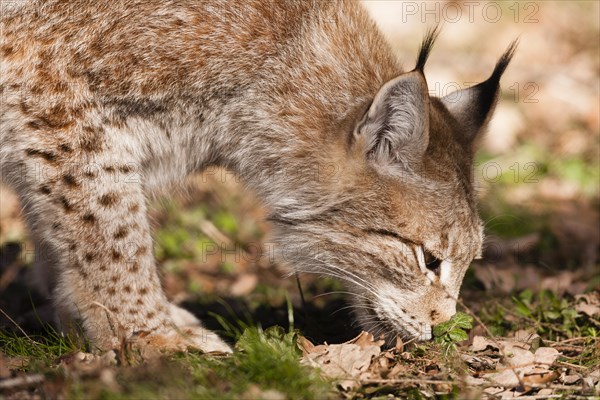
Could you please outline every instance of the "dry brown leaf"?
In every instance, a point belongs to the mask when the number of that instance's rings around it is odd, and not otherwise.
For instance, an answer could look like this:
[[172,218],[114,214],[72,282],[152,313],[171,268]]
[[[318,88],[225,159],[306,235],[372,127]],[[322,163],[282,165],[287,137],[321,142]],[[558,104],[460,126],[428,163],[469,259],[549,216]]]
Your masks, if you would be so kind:
[[470,375],[468,375],[465,377],[465,381],[467,385],[472,386],[480,386],[484,385],[488,383],[486,380],[482,378],[478,378]]
[[540,390],[539,390],[536,395],[539,399],[540,398],[544,396],[549,396],[553,394],[554,394],[554,390],[549,388],[544,388]]
[[598,305],[600,305],[600,291],[598,290],[597,290],[592,292],[584,294],[579,294],[575,296],[576,301],[578,302],[582,300],[589,304]]
[[561,381],[566,385],[571,385],[576,383],[581,380],[581,376],[577,375],[566,375],[562,377],[561,376]]
[[399,376],[402,375],[408,371],[408,369],[405,365],[398,363],[396,363],[389,372],[388,375],[389,378],[394,378]]
[[396,337],[395,350],[399,353],[400,353],[404,351],[404,344],[400,336],[398,336]]
[[576,311],[583,313],[591,317],[596,315],[600,315],[600,292],[596,291],[591,293],[580,295],[575,296],[577,303],[575,307]]
[[484,375],[488,380],[502,387],[514,387],[520,384],[518,375],[512,369],[505,369],[505,370],[498,372]]
[[[529,349],[530,346],[527,343],[519,342],[515,340],[503,340],[498,342],[500,343],[504,356],[502,361],[505,368],[497,372],[486,374],[485,377],[493,383],[499,386],[506,387],[515,387],[521,384],[520,379],[522,380],[525,375],[528,374],[536,368],[535,363],[535,355]],[[501,397],[514,397],[514,392],[510,391],[500,393]],[[540,358],[546,353],[542,352]]]
[[[505,390],[496,392],[489,391],[485,392],[502,398],[508,398],[517,397],[531,390],[530,385],[536,385],[551,382],[559,377],[558,373],[547,368],[554,363],[560,354],[556,349],[547,347],[541,347],[536,350],[535,354],[530,351],[530,345],[522,341],[531,341],[533,336],[528,333],[523,331],[515,334],[516,338],[513,340],[501,340],[499,343],[505,356],[502,360],[505,367],[496,372],[484,375],[484,377],[495,385],[505,388],[515,388],[521,385],[525,385],[520,391],[512,390]],[[488,347],[488,340],[484,338],[474,338],[474,348],[480,349],[484,349]]]
[[553,293],[562,294],[569,289],[569,288],[573,283],[575,279],[573,272],[569,271],[564,271],[556,275],[547,277],[543,279],[540,283],[540,290],[549,290],[553,292]]
[[377,367],[382,369],[384,370],[388,370],[390,362],[388,358],[384,356],[385,357],[379,357],[377,361],[378,361],[376,365],[377,365]]
[[590,374],[583,378],[584,382],[590,387],[594,387],[596,385],[600,382],[600,369],[595,369],[595,370],[590,373]]
[[488,387],[484,389],[483,392],[490,395],[494,395],[494,396],[504,391],[504,388],[500,387]]
[[548,347],[541,347],[536,350],[535,355],[535,363],[540,364],[548,365],[549,366],[553,364],[556,360],[560,354],[556,349]]
[[310,353],[314,352],[315,345],[309,340],[303,336],[299,335],[297,341],[297,345],[303,353],[303,357]]
[[379,347],[386,342],[383,340],[377,340],[376,342],[374,336],[370,333],[363,331],[355,338],[343,344],[355,344],[359,346],[364,349],[371,346],[375,346]]
[[523,383],[528,384],[533,384],[537,385],[551,382],[557,378],[558,378],[558,374],[554,371],[549,370],[545,368],[536,367],[530,371],[526,372],[522,378]]
[[368,370],[374,357],[381,353],[380,347],[385,341],[375,341],[373,335],[363,331],[360,335],[348,342],[340,344],[325,345],[314,345],[305,339],[298,342],[303,352],[303,361],[308,364],[320,368],[324,375],[328,377],[340,380],[339,384],[345,391],[358,385],[361,378],[366,379],[371,378],[371,374]]
[[477,352],[482,351],[484,351],[488,346],[494,349],[498,350],[498,345],[492,341],[482,336],[477,336],[473,337],[473,342],[471,346],[471,351]]
[[596,315],[600,315],[600,306],[584,303],[579,303],[581,304],[577,304],[575,308],[577,312],[583,313],[591,317]]
[[505,362],[510,366],[516,367],[520,367],[533,366],[535,361],[535,357],[533,353],[526,349],[516,346],[511,346],[510,348],[507,346],[504,351],[507,356]]
[[472,368],[477,371],[487,371],[492,370],[496,368],[497,361],[489,357],[483,356],[475,356],[468,354],[464,353],[460,355],[461,359],[467,363]]

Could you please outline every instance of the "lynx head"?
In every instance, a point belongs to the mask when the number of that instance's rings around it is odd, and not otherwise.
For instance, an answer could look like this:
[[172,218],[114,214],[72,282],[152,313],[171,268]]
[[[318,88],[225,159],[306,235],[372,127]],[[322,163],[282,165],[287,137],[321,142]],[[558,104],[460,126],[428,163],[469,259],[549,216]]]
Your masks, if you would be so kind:
[[288,260],[301,271],[315,272],[341,279],[347,284],[359,320],[365,329],[390,339],[399,334],[405,338],[424,340],[431,339],[431,326],[448,320],[455,313],[459,289],[468,266],[482,252],[483,228],[477,210],[472,178],[473,157],[476,143],[490,118],[499,94],[499,80],[517,48],[514,42],[502,56],[488,79],[477,85],[440,98],[430,96],[423,69],[438,31],[433,30],[425,37],[415,69],[399,76],[383,85],[362,117],[337,145],[341,168],[338,179],[323,191],[324,203],[313,205],[322,209],[309,217],[278,219],[288,239],[312,251],[297,252],[293,259],[287,254]]

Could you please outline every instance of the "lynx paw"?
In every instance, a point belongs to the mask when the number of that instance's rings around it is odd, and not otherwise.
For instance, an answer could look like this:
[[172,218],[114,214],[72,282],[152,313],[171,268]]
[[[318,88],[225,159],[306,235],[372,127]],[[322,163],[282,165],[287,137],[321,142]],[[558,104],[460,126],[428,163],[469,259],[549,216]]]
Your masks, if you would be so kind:
[[169,312],[172,320],[175,325],[181,328],[190,327],[201,326],[200,322],[193,314],[186,310],[182,308],[171,303],[169,303]]
[[192,314],[186,310],[173,304],[169,304],[169,311],[171,319],[175,326],[171,328],[166,328],[160,332],[150,333],[141,333],[134,336],[133,342],[140,347],[150,348],[165,351],[185,351],[188,349],[195,349],[205,352],[213,352],[232,353],[231,347],[222,340],[218,335],[202,326],[200,321]]
[[231,353],[232,351],[231,347],[220,338],[215,333],[200,326],[177,329],[173,329],[166,332],[146,334],[148,335],[139,334],[134,340],[134,343],[141,347],[148,347],[164,351],[185,351],[189,349],[196,349],[206,353],[210,352]]

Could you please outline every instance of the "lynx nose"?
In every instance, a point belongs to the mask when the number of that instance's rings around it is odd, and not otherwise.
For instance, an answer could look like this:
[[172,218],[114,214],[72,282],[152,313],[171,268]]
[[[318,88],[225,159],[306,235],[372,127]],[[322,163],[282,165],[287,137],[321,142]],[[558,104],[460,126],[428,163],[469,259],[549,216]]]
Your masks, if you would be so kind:
[[456,305],[454,304],[450,306],[446,306],[430,310],[430,317],[432,325],[435,325],[450,320],[455,313],[456,315]]

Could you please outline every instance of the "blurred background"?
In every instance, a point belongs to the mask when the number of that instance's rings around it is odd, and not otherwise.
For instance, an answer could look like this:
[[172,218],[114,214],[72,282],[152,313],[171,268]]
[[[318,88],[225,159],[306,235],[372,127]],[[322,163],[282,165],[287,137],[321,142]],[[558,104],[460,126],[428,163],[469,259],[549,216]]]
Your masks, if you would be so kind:
[[[478,155],[475,173],[479,186],[480,205],[488,236],[484,260],[475,262],[466,277],[462,292],[467,306],[475,308],[482,299],[529,289],[533,290],[550,289],[561,296],[600,286],[599,261],[600,232],[599,211],[599,137],[600,3],[596,1],[490,2],[426,1],[364,1],[407,69],[412,69],[421,40],[427,28],[441,23],[443,29],[427,65],[426,74],[432,95],[442,96],[488,78],[498,57],[513,39],[520,37],[520,46],[502,81],[502,97]],[[345,304],[342,285],[332,280],[300,275],[304,304],[295,277],[284,278],[284,269],[262,254],[269,229],[263,208],[228,171],[213,170],[190,178],[178,197],[153,200],[151,214],[155,232],[155,255],[162,271],[165,290],[174,302],[181,303],[218,328],[213,312],[265,326],[288,323],[288,305],[295,307],[294,320],[313,340],[343,340],[355,335]],[[12,191],[0,186],[0,307],[27,330],[39,328],[39,321],[49,318],[49,302],[27,286],[27,272],[33,259],[33,248],[22,221],[19,205]],[[0,315],[0,327],[11,325]]]

